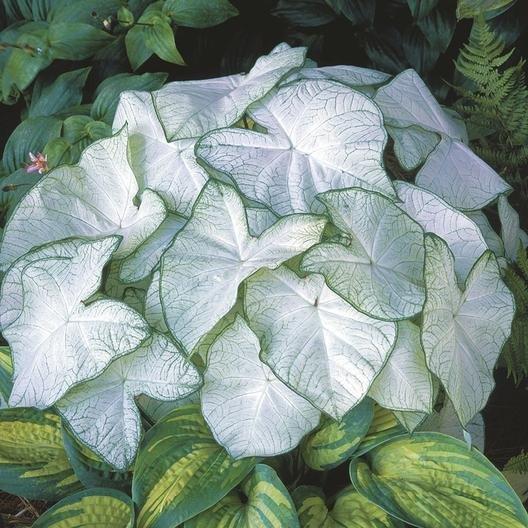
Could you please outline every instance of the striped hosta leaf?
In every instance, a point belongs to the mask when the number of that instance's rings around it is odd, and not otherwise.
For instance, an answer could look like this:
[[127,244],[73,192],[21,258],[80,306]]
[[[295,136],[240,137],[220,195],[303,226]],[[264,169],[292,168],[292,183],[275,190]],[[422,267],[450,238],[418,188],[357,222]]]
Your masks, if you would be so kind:
[[331,469],[339,465],[351,457],[368,431],[374,415],[374,408],[372,400],[366,398],[345,415],[339,422],[329,418],[325,419],[319,428],[305,439],[302,444],[302,456],[306,464],[313,469],[320,471]]
[[425,296],[423,285],[424,237],[422,228],[390,200],[378,194],[359,189],[348,189],[340,191],[331,191],[321,196],[320,200],[325,204],[334,224],[346,234],[345,244],[322,243],[309,250],[302,260],[302,270],[323,274],[329,287],[360,311],[378,319],[393,320],[409,318],[421,311]]
[[279,82],[286,75],[303,64],[307,49],[302,47],[292,48],[285,44],[278,44],[270,54],[259,58],[246,76],[241,74],[212,79],[195,81],[177,81],[168,84],[153,94],[155,106],[164,127],[167,137],[171,141],[184,138],[198,138],[208,131],[232,125],[240,119],[249,105],[261,98]]
[[286,488],[272,468],[263,464],[257,464],[252,472],[240,486],[239,490],[231,492],[214,506],[185,523],[185,528],[273,528],[278,527],[299,528],[299,523],[294,504]]
[[247,197],[264,204],[280,215],[321,210],[321,205],[314,201],[317,194],[330,190],[356,186],[378,191],[394,197],[394,191],[381,161],[387,138],[379,109],[365,96],[341,84],[324,80],[305,80],[283,86],[252,107],[249,112],[252,119],[266,129],[266,133],[240,128],[216,130],[202,138],[197,145],[197,154],[215,169],[229,175]]
[[61,438],[61,426],[59,417],[53,412],[25,408],[21,409],[0,409],[0,489],[9,493],[25,497],[29,499],[55,501],[81,488],[81,484],[75,475],[66,455]]
[[392,518],[384,511],[358,493],[350,486],[338,493],[330,509],[328,502],[322,490],[314,486],[300,486],[294,490],[293,496],[297,509],[301,528],[403,528],[403,524],[399,520]]
[[421,225],[425,232],[433,233],[439,236],[447,243],[455,258],[455,270],[459,281],[463,282],[476,261],[488,247],[479,228],[473,221],[437,196],[430,192],[403,181],[396,181],[395,187],[401,202],[397,204]]
[[128,91],[121,94],[113,124],[114,131],[118,131],[126,124],[128,128],[130,161],[142,189],[151,189],[161,196],[170,210],[186,216],[190,215],[193,203],[208,178],[207,172],[198,164],[194,153],[195,139],[186,139],[170,142],[166,140],[164,131],[155,109],[151,92]]
[[115,528],[134,528],[134,508],[131,498],[120,491],[102,488],[94,488],[89,490],[81,491],[62,500],[47,511],[33,524],[33,528],[61,528],[105,526]]
[[325,286],[323,276],[311,275],[302,279],[284,266],[274,271],[262,270],[247,281],[246,286],[245,308],[250,326],[259,338],[262,346],[262,358],[278,377],[320,409],[336,419],[340,419],[366,395],[373,380],[381,369],[396,339],[396,327],[394,323],[377,320],[361,313]]
[[429,369],[440,379],[452,402],[463,425],[483,408],[494,386],[493,369],[503,346],[510,334],[512,321],[515,309],[513,296],[502,280],[496,259],[491,251],[486,251],[475,264],[468,277],[462,292],[458,287],[454,269],[454,257],[444,241],[434,235],[426,235],[426,260],[425,273],[427,296],[423,314],[422,331],[422,341]]
[[382,370],[370,389],[369,394],[378,404],[388,409],[399,411],[418,411],[428,413],[433,411],[433,382],[431,374],[426,366],[425,355],[420,340],[420,328],[409,321],[400,321],[398,325],[398,336],[395,346]]
[[45,408],[55,403],[74,385],[101,373],[112,360],[133,350],[149,335],[148,325],[139,314],[123,303],[104,298],[91,302],[86,302],[99,288],[103,269],[119,242],[118,236],[87,242],[79,239],[57,243],[55,256],[42,256],[48,249],[39,249],[23,257],[24,267],[17,263],[9,272],[3,285],[2,320],[10,322],[9,326],[3,325],[3,335],[10,344],[14,366],[13,386],[9,405]]
[[165,528],[178,525],[214,505],[246,477],[256,464],[255,458],[247,458],[237,461],[233,460],[222,447],[216,443],[202,417],[198,405],[189,405],[175,410],[164,417],[146,434],[136,462],[132,489],[134,501],[138,506],[138,528]]
[[83,153],[78,164],[73,166],[63,165],[47,173],[24,197],[16,207],[5,229],[0,250],[0,264],[3,271],[19,257],[31,249],[42,244],[70,237],[102,237],[110,235],[120,235],[122,239],[115,255],[121,257],[126,256],[143,242],[161,224],[167,213],[162,199],[154,192],[147,189],[141,195],[141,203],[138,207],[133,201],[139,189],[136,178],[127,160],[127,134],[124,130],[115,136],[97,141],[89,146]]
[[448,137],[444,137],[429,157],[416,176],[416,184],[433,192],[454,207],[460,210],[479,210],[503,194],[510,192],[512,188],[499,175],[496,171],[476,155],[468,146],[461,142]]
[[259,358],[260,347],[258,339],[241,317],[237,317],[234,323],[225,329],[210,347],[207,356],[207,366],[204,376],[204,385],[201,391],[202,412],[218,442],[225,447],[229,454],[235,458],[250,456],[274,456],[288,451],[294,448],[304,436],[319,424],[320,412],[307,401],[281,382]]
[[170,340],[161,334],[155,333],[145,341],[133,352],[114,361],[99,377],[76,386],[57,402],[56,407],[77,437],[85,444],[96,452],[107,462],[119,470],[126,470],[134,460],[141,436],[142,430],[139,411],[134,398],[142,394],[161,400],[176,400],[197,391],[201,383],[201,377],[194,366],[174,345]]
[[413,435],[393,438],[368,453],[367,460],[359,459],[353,460],[350,467],[350,475],[355,488],[368,499],[396,517],[415,526],[426,528],[456,528],[474,526],[481,528],[520,528],[528,525],[528,515],[518,497],[498,470],[482,455],[475,449],[469,450],[466,443],[442,434],[420,432]]
[[192,218],[177,235],[173,243],[163,256],[161,268],[161,299],[166,323],[173,334],[183,345],[190,352],[204,334],[210,330],[235,304],[239,283],[262,267],[273,268],[318,242],[326,222],[324,218],[311,215],[294,215],[281,219],[257,238],[250,236],[243,203],[233,187],[211,180],[204,188],[194,207]]
[[13,368],[11,354],[9,347],[5,346],[0,346],[0,408],[6,405],[12,389],[12,380]]

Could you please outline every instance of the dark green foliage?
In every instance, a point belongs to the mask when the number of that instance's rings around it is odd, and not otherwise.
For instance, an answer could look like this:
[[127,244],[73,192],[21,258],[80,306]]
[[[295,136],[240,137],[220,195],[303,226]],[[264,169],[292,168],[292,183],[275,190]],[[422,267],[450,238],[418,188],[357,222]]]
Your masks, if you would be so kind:
[[511,458],[506,464],[504,468],[505,471],[511,471],[515,473],[522,474],[528,473],[528,453],[523,451],[518,455]]

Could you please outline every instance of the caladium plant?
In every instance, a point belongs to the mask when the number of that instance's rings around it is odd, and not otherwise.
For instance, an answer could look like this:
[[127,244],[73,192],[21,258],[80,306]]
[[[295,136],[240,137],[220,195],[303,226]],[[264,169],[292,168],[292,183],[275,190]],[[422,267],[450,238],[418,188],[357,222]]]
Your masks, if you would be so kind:
[[[501,263],[515,258],[516,248],[526,239],[506,198],[511,189],[495,171],[469,150],[464,124],[458,116],[440,106],[415,72],[408,70],[394,78],[380,72],[347,66],[319,68],[305,61],[305,50],[281,44],[245,74],[210,80],[170,83],[156,92],[123,92],[115,115],[113,136],[91,144],[77,165],[52,169],[23,197],[7,223],[2,240],[0,261],[3,271],[0,323],[14,360],[11,406],[55,407],[77,439],[122,471],[133,463],[142,433],[137,403],[146,410],[150,401],[200,401],[203,418],[218,443],[233,457],[271,456],[290,451],[325,419],[345,420],[348,413],[370,399],[395,412],[405,427],[412,430],[435,411],[436,397],[443,389],[463,428],[482,410],[493,387],[492,371],[510,331],[515,302],[501,278]],[[392,147],[403,172],[419,168],[414,182],[401,180],[385,165],[384,154]],[[482,208],[497,204],[503,222],[501,235],[494,232]]]

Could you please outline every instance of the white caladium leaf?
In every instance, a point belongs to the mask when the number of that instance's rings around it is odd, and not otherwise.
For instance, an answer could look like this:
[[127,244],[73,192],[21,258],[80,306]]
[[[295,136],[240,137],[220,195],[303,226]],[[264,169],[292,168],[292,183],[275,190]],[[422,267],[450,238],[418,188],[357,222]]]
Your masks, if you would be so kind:
[[473,265],[486,249],[487,245],[479,228],[473,221],[431,192],[402,181],[395,181],[395,188],[401,201],[398,205],[410,216],[421,225],[425,232],[435,233],[447,243],[455,258],[455,271],[460,282],[464,281]]
[[377,190],[384,194],[394,196],[394,190],[381,162],[387,138],[379,109],[365,96],[341,84],[324,80],[306,80],[283,86],[250,108],[249,114],[255,122],[267,129],[266,133],[245,129],[220,129],[206,135],[197,144],[196,154],[216,170],[228,174],[247,197],[264,204],[280,215],[321,210],[319,204],[314,202],[316,195],[324,191],[355,186]]
[[[157,192],[164,200],[171,211],[187,216],[191,214],[192,205],[208,178],[207,172],[198,164],[194,152],[196,139],[185,139],[168,143],[156,112],[151,94],[147,92],[129,91],[121,94],[113,124],[113,130],[120,130],[126,123],[129,133],[129,144],[130,162],[142,189],[148,188]],[[171,115],[168,111],[165,116],[166,121],[170,123]]]
[[365,397],[373,381],[382,368],[396,340],[396,323],[374,319],[356,310],[327,287],[322,276],[314,274],[302,279],[284,266],[273,271],[262,270],[247,281],[246,288],[245,307],[250,326],[259,338],[262,345],[262,359],[278,377],[298,393],[304,396],[317,407],[337,420],[341,418]]
[[69,388],[102,372],[112,360],[133,350],[149,335],[148,325],[139,314],[123,303],[108,299],[101,299],[87,304],[83,302],[94,294],[100,285],[102,270],[119,243],[119,237],[109,237],[101,240],[79,244],[76,254],[69,256],[38,258],[26,264],[20,273],[21,305],[12,308],[20,314],[7,328],[3,328],[3,334],[11,348],[14,364],[13,388],[9,405],[44,408],[53,404],[66,393]]
[[517,255],[520,247],[524,248],[528,246],[528,237],[526,233],[520,229],[520,222],[519,215],[509,203],[505,196],[500,196],[498,202],[498,211],[501,224],[501,235],[504,245],[504,250],[506,258],[513,262],[517,261]]
[[168,84],[158,91],[153,93],[155,105],[169,140],[188,138],[197,138],[211,130],[232,125],[240,119],[250,104],[262,98],[285,76],[293,70],[303,65],[307,48],[278,45],[269,55],[260,57],[247,75],[238,74],[219,78],[194,81],[177,81]]
[[169,332],[164,319],[160,295],[160,272],[158,270],[153,273],[152,280],[147,290],[147,293],[145,297],[144,310],[143,309],[144,316],[149,325],[156,329],[158,331],[165,334]]
[[122,281],[127,283],[136,282],[147,277],[158,264],[163,253],[171,243],[174,237],[184,225],[187,220],[179,215],[169,214],[154,233],[153,233],[133,252],[122,261],[120,271],[120,277]]
[[400,321],[398,325],[398,338],[386,364],[372,385],[368,395],[377,401],[384,408],[400,411],[416,411],[430,413],[433,409],[433,384],[432,377],[426,365],[424,352],[420,340],[420,328],[409,321]]
[[443,134],[456,139],[466,140],[464,131],[461,127],[459,119],[449,112],[444,111],[417,73],[413,69],[408,69],[398,75],[390,82],[379,89],[374,99],[382,111],[386,124],[394,127],[403,128],[415,125],[425,129]]
[[[478,226],[489,249],[493,251],[495,255],[500,257],[505,255],[505,251],[503,242],[501,238],[492,227],[487,217],[483,211],[466,211],[464,214],[474,222]],[[498,200],[503,199],[507,199],[503,197]]]
[[254,272],[263,267],[273,268],[292,257],[301,253],[319,241],[326,222],[324,218],[311,215],[295,215],[281,219],[256,239],[249,234],[245,210],[241,200],[233,187],[211,180],[204,188],[194,207],[193,215],[187,224],[177,235],[173,243],[162,258],[161,277],[161,299],[166,323],[173,334],[187,350],[191,351],[200,338],[218,322],[235,303],[239,284]]
[[278,219],[278,218],[273,212],[266,208],[246,207],[246,212],[249,231],[252,236],[260,236],[260,234],[273,225]]
[[348,301],[357,309],[373,317],[388,320],[406,319],[421,311],[425,296],[423,285],[424,235],[422,228],[395,204],[379,194],[359,189],[347,189],[339,191],[331,191],[318,197],[326,206],[334,224],[347,235],[344,244],[332,243],[322,243],[309,250],[302,260],[302,270],[323,274],[329,287]]
[[56,403],[56,407],[76,436],[109,463],[120,470],[128,468],[135,458],[141,435],[141,419],[134,397],[144,394],[159,400],[176,400],[197,391],[201,383],[201,378],[195,366],[165,337],[159,334],[154,334],[134,352],[116,360],[98,377],[75,387]]
[[5,229],[0,252],[0,264],[4,270],[19,257],[35,246],[73,236],[100,237],[117,234],[123,237],[115,256],[120,257],[126,256],[144,241],[161,223],[166,215],[165,205],[157,194],[147,189],[141,194],[141,205],[135,206],[134,199],[139,190],[137,182],[127,159],[127,134],[124,128],[119,134],[93,143],[82,153],[79,163],[74,166],[60,166],[47,174],[28,192],[15,209]]
[[509,192],[513,189],[499,176],[497,172],[475,154],[468,146],[461,142],[444,136],[439,144],[429,156],[427,160],[416,176],[416,185],[432,191],[458,210],[478,210],[495,200],[499,196]]
[[394,142],[394,151],[400,165],[407,171],[411,171],[415,169],[423,163],[435,148],[440,139],[437,133],[424,129],[418,126],[413,125],[405,128],[400,128],[387,125],[387,129]]
[[459,289],[454,269],[454,257],[443,240],[433,235],[426,235],[426,257],[425,274],[427,297],[423,312],[422,341],[428,367],[441,381],[454,406],[462,424],[468,423],[484,406],[494,385],[493,369],[503,346],[510,334],[512,321],[515,310],[513,296],[502,280],[495,256],[488,249],[476,262],[467,279],[463,292]]
[[121,261],[117,260],[113,260],[108,266],[105,275],[105,279],[103,284],[102,293],[110,298],[123,301],[136,310],[141,313],[143,308],[146,292],[150,282],[148,278],[132,283],[124,283],[119,277],[121,265]]
[[241,317],[237,317],[234,323],[224,330],[209,349],[207,356],[207,368],[204,374],[204,384],[201,391],[202,410],[204,417],[217,441],[235,458],[250,456],[274,456],[288,451],[296,447],[302,438],[319,424],[320,412],[307,401],[289,388],[274,375],[270,368],[261,362],[259,358],[260,347],[258,339]]

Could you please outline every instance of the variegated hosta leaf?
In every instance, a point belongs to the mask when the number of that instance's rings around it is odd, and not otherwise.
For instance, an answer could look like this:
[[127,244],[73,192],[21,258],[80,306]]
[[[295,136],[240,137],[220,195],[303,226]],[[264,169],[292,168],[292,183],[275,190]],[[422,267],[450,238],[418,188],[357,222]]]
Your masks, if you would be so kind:
[[177,526],[216,504],[251,472],[257,462],[253,457],[236,461],[231,458],[223,448],[216,443],[201,415],[199,405],[188,405],[173,411],[162,419],[147,432],[136,462],[133,480],[132,493],[134,501],[138,507],[138,528],[158,528],[167,526]]
[[[207,510],[185,523],[185,528],[261,528],[270,527],[299,528],[299,522],[293,502],[286,488],[274,470],[265,464],[257,464],[254,470],[241,485],[239,492],[235,491],[231,492],[211,508]],[[244,500],[239,494],[243,494]]]
[[6,346],[0,346],[0,409],[6,407],[12,387],[12,381],[13,367],[10,349]]
[[186,219],[178,215],[169,214],[154,233],[149,236],[139,247],[122,261],[120,271],[120,279],[127,283],[137,282],[151,274],[153,269],[157,266],[163,253],[167,248],[176,234],[184,226]]
[[455,269],[459,282],[463,283],[474,264],[487,248],[486,243],[478,226],[466,216],[452,207],[433,193],[402,181],[396,181],[395,187],[401,202],[397,205],[421,225],[424,231],[436,234],[447,243],[455,258]]
[[486,163],[475,154],[468,146],[461,142],[444,136],[436,148],[429,156],[426,162],[416,176],[416,185],[429,190],[442,198],[455,208],[462,210],[479,210],[503,194],[510,192],[512,188]]
[[381,109],[386,125],[401,128],[409,127],[414,125],[457,139],[468,140],[464,129],[459,120],[449,113],[444,111],[417,73],[413,69],[408,69],[398,75],[390,82],[379,89],[374,99]]
[[521,528],[528,525],[528,515],[518,497],[498,470],[477,450],[469,450],[465,443],[442,434],[418,432],[411,436],[400,436],[385,442],[368,453],[367,459],[354,459],[351,464],[350,475],[355,488],[366,498],[379,506],[392,515],[416,526],[431,528],[459,528],[463,526],[485,528]]
[[201,392],[202,413],[217,441],[235,458],[250,456],[273,456],[289,451],[298,445],[300,439],[319,424],[320,412],[307,401],[282,383],[259,358],[260,347],[258,339],[242,318],[238,317],[234,323],[221,333],[210,348],[207,355],[207,368],[204,374],[204,385]]
[[311,434],[303,441],[301,450],[303,459],[308,466],[315,470],[322,471],[334,468],[350,458],[368,431],[374,415],[374,407],[371,398],[365,398],[339,421],[326,418],[318,429]]
[[107,526],[114,528],[133,528],[135,524],[134,506],[131,499],[126,494],[116,490],[101,488],[94,488],[82,491],[67,497],[59,502],[49,509],[33,523],[33,528],[58,528]]
[[349,237],[343,244],[322,243],[309,250],[302,260],[302,270],[323,274],[329,287],[349,302],[357,309],[373,317],[386,320],[407,319],[421,311],[425,296],[423,285],[424,237],[422,228],[390,200],[378,194],[358,189],[348,189],[340,191],[331,191],[319,197],[327,208],[333,223]]
[[58,244],[75,244],[76,252],[70,256],[40,258],[40,250],[36,250],[35,261],[28,255],[23,258],[28,262],[21,271],[16,264],[9,273],[19,277],[18,292],[6,299],[14,304],[8,308],[11,314],[18,313],[18,318],[7,327],[3,326],[3,335],[10,344],[14,365],[13,387],[9,405],[45,408],[53,404],[75,384],[98,375],[112,360],[133,350],[149,335],[148,325],[139,314],[123,303],[104,298],[87,304],[85,302],[99,287],[103,267],[110,258],[120,240],[117,236],[95,241],[69,241]]
[[[153,189],[162,197],[171,211],[187,216],[191,214],[192,205],[208,178],[207,172],[198,164],[194,153],[195,139],[184,139],[168,143],[154,106],[152,94],[138,91],[129,91],[121,94],[113,124],[114,131],[120,130],[126,123],[128,127],[130,163],[138,179],[141,189]],[[171,113],[164,116],[168,124],[171,122]],[[181,112],[182,108],[176,108],[177,113]]]
[[524,248],[528,246],[528,236],[524,231],[520,229],[520,222],[519,215],[509,203],[506,197],[500,196],[498,202],[498,206],[499,218],[501,222],[501,235],[504,245],[505,256],[512,262],[516,262],[518,253],[520,247]]
[[259,337],[262,347],[262,357],[278,377],[320,409],[336,419],[340,419],[366,395],[372,382],[381,369],[396,339],[396,327],[394,323],[377,320],[359,312],[325,286],[323,276],[311,275],[302,279],[284,266],[274,271],[262,270],[247,281],[246,286],[245,308],[251,328]]
[[459,290],[454,270],[454,258],[444,241],[433,235],[427,235],[426,240],[426,257],[425,274],[427,297],[423,312],[422,341],[429,369],[440,379],[450,398],[463,425],[469,422],[474,415],[483,408],[494,386],[493,369],[503,346],[510,334],[512,321],[515,310],[513,296],[502,280],[495,257],[488,249],[475,264],[468,277],[463,291]]
[[200,402],[200,395],[199,390],[187,396],[178,400],[168,401],[163,401],[155,399],[145,395],[141,395],[136,398],[137,405],[142,412],[151,423],[154,424],[171,412],[184,406],[191,404],[196,404]]
[[328,190],[355,186],[377,190],[393,197],[394,191],[382,163],[383,151],[387,138],[379,109],[365,96],[341,84],[324,80],[306,80],[283,86],[250,108],[249,113],[252,119],[266,129],[266,133],[241,128],[216,130],[202,138],[197,145],[197,154],[215,169],[229,175],[248,198],[263,203],[279,215],[320,210],[322,206],[314,201],[317,194]]
[[160,117],[168,139],[197,138],[211,130],[232,125],[240,119],[249,105],[260,99],[269,91],[285,76],[293,70],[303,65],[307,48],[291,48],[285,44],[279,44],[270,54],[259,58],[247,75],[238,74],[219,78],[195,81],[177,81],[168,84],[153,94],[155,107]]
[[381,406],[392,410],[409,411],[418,411],[428,413],[433,411],[433,384],[432,377],[426,365],[424,352],[420,340],[420,328],[409,321],[400,321],[398,325],[398,336],[395,346],[382,370],[370,388],[369,395]]
[[308,215],[296,215],[281,219],[257,238],[250,236],[243,204],[233,187],[211,180],[205,187],[197,201],[191,219],[177,235],[173,243],[163,256],[161,271],[161,300],[167,325],[175,337],[190,352],[201,337],[217,323],[235,303],[239,284],[250,275],[262,267],[275,267],[318,242],[325,224],[325,218]]
[[139,190],[136,179],[127,159],[127,133],[124,128],[120,133],[92,144],[83,153],[78,164],[73,166],[61,166],[45,175],[22,199],[13,213],[5,229],[0,252],[0,264],[3,271],[19,257],[35,246],[73,236],[102,237],[109,235],[121,235],[123,239],[116,253],[117,258],[126,256],[142,243],[161,223],[166,215],[165,205],[157,194],[147,189],[141,195],[141,203],[139,207],[133,201]]
[[167,338],[160,334],[154,334],[135,351],[115,361],[97,378],[71,389],[55,406],[77,437],[109,463],[120,470],[126,469],[134,460],[141,436],[141,420],[134,398],[142,394],[161,400],[176,400],[197,391],[200,387],[201,377],[194,366]]
[[387,125],[387,129],[394,142],[394,152],[400,164],[404,170],[411,171],[415,169],[424,162],[437,145],[440,139],[438,134],[415,125],[404,128],[395,127]]
[[294,490],[293,496],[297,509],[301,528],[403,528],[403,524],[399,520],[390,517],[387,513],[354,490],[351,485],[338,493],[331,509],[327,504],[327,500],[322,490],[314,486],[300,486]]

